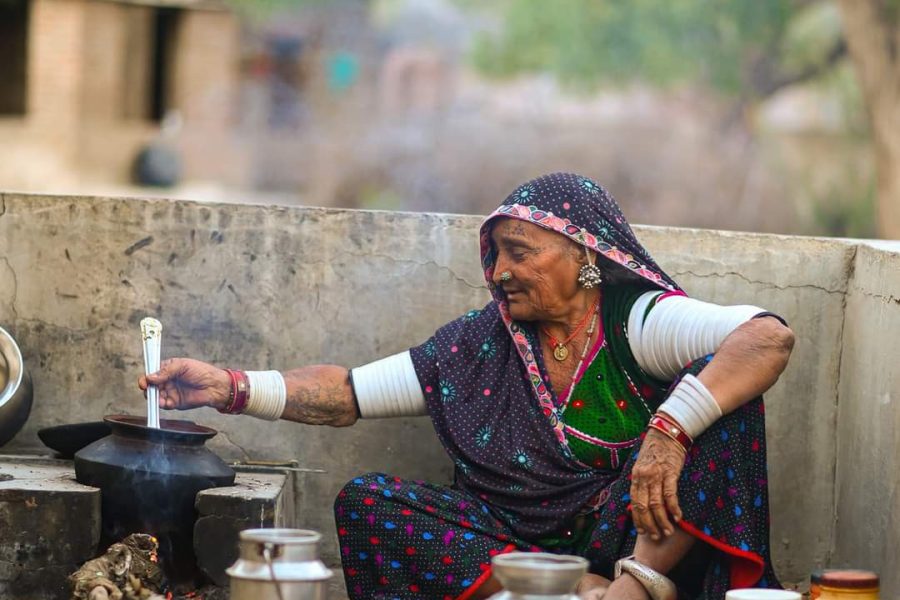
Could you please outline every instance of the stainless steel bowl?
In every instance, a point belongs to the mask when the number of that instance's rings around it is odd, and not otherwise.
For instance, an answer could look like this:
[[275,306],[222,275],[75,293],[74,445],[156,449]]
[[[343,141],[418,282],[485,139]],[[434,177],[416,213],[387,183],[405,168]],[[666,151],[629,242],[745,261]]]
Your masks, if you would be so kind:
[[517,598],[519,594],[549,596],[563,598],[577,598],[572,594],[580,579],[587,571],[588,561],[582,557],[545,553],[514,552],[495,556],[492,560],[493,573],[508,593],[505,597],[502,593],[499,598]]
[[0,326],[0,446],[4,445],[16,435],[25,423],[30,413],[33,399],[33,391],[31,379],[25,367],[21,352],[14,338],[4,329]]

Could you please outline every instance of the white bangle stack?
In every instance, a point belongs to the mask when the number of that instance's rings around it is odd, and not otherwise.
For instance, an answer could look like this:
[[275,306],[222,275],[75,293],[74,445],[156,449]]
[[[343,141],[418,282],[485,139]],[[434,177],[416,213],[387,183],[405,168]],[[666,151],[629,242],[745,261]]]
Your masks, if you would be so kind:
[[286,387],[284,379],[279,371],[246,371],[249,384],[249,395],[243,414],[274,421],[280,418],[286,405]]
[[666,400],[659,406],[658,411],[664,413],[674,419],[691,438],[695,439],[723,415],[722,411],[712,394],[701,381],[692,375],[686,374],[681,380]]
[[730,306],[721,306],[682,296],[669,296],[659,299],[661,292],[647,292],[638,298],[630,311],[627,326],[628,343],[635,359],[643,371],[662,381],[672,381],[688,362],[717,351],[726,337],[742,324],[760,314],[767,313],[764,309],[750,305]]
[[361,418],[378,418],[427,415],[425,399],[409,351],[405,351],[353,369],[352,374],[353,386]]

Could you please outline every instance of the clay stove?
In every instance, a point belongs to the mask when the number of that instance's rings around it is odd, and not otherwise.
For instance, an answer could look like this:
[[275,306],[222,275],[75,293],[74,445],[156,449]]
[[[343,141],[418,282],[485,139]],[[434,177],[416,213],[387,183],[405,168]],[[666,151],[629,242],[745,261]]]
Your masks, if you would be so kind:
[[[72,461],[29,455],[0,455],[0,598],[68,600],[70,592],[66,578],[85,562],[103,552],[99,545],[101,534],[101,498],[99,489],[77,484]],[[197,519],[193,528],[193,546],[199,570],[215,585],[228,586],[224,570],[237,559],[238,531],[253,527],[294,527],[293,502],[293,472],[275,469],[246,471],[237,466],[236,485],[205,490],[196,496]]]

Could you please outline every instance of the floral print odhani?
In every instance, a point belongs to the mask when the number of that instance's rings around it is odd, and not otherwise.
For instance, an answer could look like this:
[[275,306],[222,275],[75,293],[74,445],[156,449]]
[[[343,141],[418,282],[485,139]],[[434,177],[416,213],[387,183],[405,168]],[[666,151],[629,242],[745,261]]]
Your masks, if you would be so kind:
[[[632,552],[636,538],[629,511],[630,474],[648,418],[667,394],[666,386],[642,373],[627,347],[627,317],[634,300],[647,289],[681,293],[640,244],[609,193],[587,177],[552,173],[517,188],[483,224],[480,237],[483,270],[494,299],[482,311],[473,310],[438,330],[433,337],[410,351],[435,430],[456,468],[452,486],[442,486],[375,473],[358,477],[343,487],[334,505],[346,587],[352,600],[433,598],[466,600],[490,577],[490,557],[511,550],[559,552],[586,556],[593,572],[610,577],[615,560]],[[705,542],[694,547],[710,549],[706,557],[677,582],[684,597],[719,599],[732,587],[777,587],[768,549],[768,505],[763,401],[760,397],[722,419],[696,439],[679,480],[679,499],[684,515],[680,527]],[[622,285],[604,285],[601,308],[603,337],[565,406],[549,386],[535,325],[511,320],[502,290],[492,287],[494,255],[489,234],[498,218],[516,218],[550,229],[596,251],[606,272],[618,271]],[[701,357],[684,370],[697,375],[712,357]]]

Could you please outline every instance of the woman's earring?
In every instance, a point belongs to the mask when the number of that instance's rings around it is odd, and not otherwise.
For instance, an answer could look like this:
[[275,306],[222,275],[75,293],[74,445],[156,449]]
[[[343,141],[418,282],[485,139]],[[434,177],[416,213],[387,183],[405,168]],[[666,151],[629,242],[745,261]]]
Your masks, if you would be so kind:
[[584,265],[580,268],[577,280],[579,284],[586,289],[591,289],[599,285],[603,281],[602,276],[602,271],[594,263],[592,259],[593,258],[586,247],[585,251],[588,257],[588,263]]

